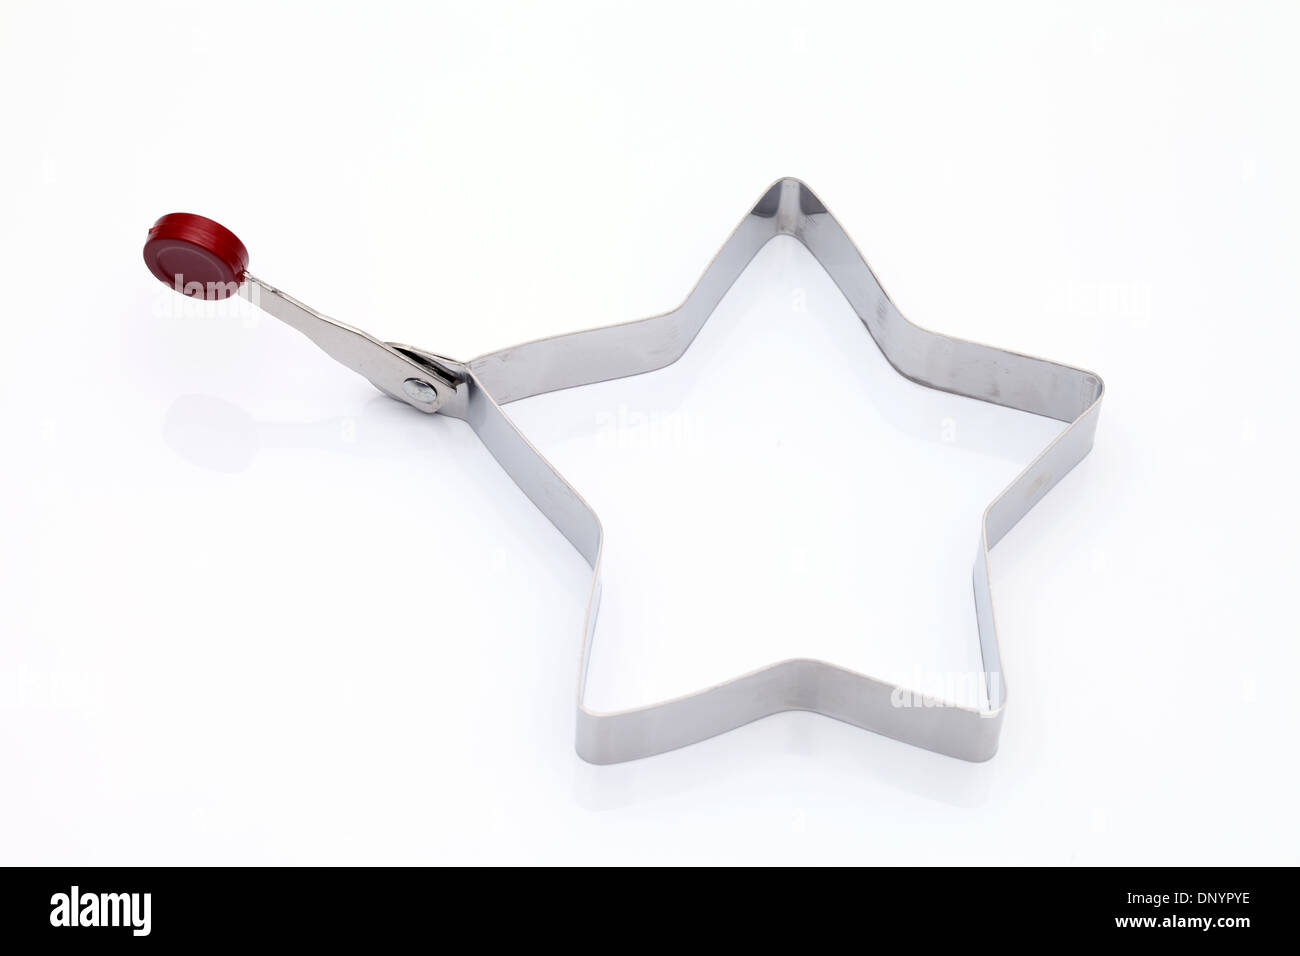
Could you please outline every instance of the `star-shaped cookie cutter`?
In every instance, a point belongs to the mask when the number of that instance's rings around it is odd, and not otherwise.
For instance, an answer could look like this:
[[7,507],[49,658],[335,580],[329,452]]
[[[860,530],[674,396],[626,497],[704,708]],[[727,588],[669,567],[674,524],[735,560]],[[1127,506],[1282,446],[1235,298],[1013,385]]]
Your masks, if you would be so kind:
[[[153,275],[187,295],[215,300],[236,293],[303,333],[339,362],[366,377],[383,392],[426,413],[439,413],[466,421],[508,475],[593,568],[578,680],[576,750],[586,761],[601,764],[633,760],[691,744],[787,709],[812,711],[936,752],[972,761],[987,760],[996,752],[1007,697],[989,582],[988,552],[1092,447],[1104,385],[1089,371],[935,333],[911,323],[899,312],[846,232],[806,184],[788,177],[773,184],[739,224],[679,307],[654,317],[536,340],[462,362],[420,349],[382,341],[323,315],[247,272],[248,252],[234,235],[214,221],[181,212],[162,217],[151,229],[143,253]],[[797,238],[828,272],[896,372],[921,385],[1059,420],[1067,426],[984,510],[972,578],[987,705],[978,709],[924,697],[894,684],[816,659],[787,659],[681,697],[627,710],[600,713],[584,706],[585,686],[601,591],[600,576],[603,530],[595,512],[514,425],[500,406],[529,396],[659,370],[681,357],[723,297],[764,244],[781,234]]]

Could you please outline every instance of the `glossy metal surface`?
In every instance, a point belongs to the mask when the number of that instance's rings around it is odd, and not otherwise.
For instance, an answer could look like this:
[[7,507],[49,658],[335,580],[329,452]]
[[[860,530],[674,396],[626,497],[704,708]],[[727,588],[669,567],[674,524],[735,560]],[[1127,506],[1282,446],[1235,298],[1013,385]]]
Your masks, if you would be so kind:
[[[581,652],[577,699],[577,752],[589,762],[610,763],[644,757],[695,742],[785,709],[815,711],[917,746],[967,760],[986,760],[995,753],[1007,698],[989,584],[988,550],[1091,449],[1103,392],[1102,380],[1088,371],[934,333],[909,322],[891,302],[851,239],[806,184],[785,178],[770,187],[729,238],[684,302],[675,310],[652,318],[533,341],[458,364],[432,353],[381,343],[364,333],[328,319],[250,276],[246,283],[248,298],[305,333],[326,351],[394,397],[427,411],[403,391],[402,382],[414,374],[437,387],[436,411],[465,420],[508,474],[586,559],[593,572]],[[1057,419],[1069,425],[985,510],[980,525],[972,579],[988,706],[978,709],[914,697],[906,689],[823,661],[803,659],[781,661],[689,695],[626,711],[597,713],[584,705],[586,673],[600,600],[601,525],[593,510],[516,428],[500,406],[528,396],[664,368],[680,357],[756,252],[778,234],[799,239],[828,271],[894,369],[921,385]]]
[[253,304],[301,332],[337,361],[365,377],[383,392],[424,412],[434,413],[455,396],[457,383],[443,371],[418,360],[394,346],[382,342],[365,332],[321,314],[271,285],[251,275],[246,275],[238,293]]

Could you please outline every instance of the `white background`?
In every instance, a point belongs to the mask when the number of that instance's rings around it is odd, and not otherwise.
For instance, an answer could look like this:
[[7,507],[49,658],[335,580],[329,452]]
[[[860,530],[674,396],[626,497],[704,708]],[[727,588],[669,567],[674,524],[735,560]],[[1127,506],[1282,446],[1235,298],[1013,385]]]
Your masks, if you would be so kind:
[[[64,864],[298,862],[1298,863],[1296,439],[1299,14],[1285,4],[902,5],[833,4],[443,5],[225,3],[183,12],[176,4],[4,4],[0,20],[0,259],[6,276],[0,373],[0,768],[0,863]],[[226,223],[250,246],[253,272],[317,307],[384,337],[464,358],[530,338],[654,314],[677,305],[736,222],[776,177],[805,179],[851,233],[903,313],[926,327],[1096,370],[1109,385],[1094,451],[993,552],[993,582],[1010,698],[999,755],[978,766],[920,751],[813,714],[783,714],[665,756],[604,768],[573,754],[573,697],[588,570],[503,474],[464,425],[390,402],[296,334],[239,302],[194,307],[152,280],[139,260],[146,228],[163,212],[194,211]],[[1055,424],[914,387],[894,377],[827,277],[793,240],[764,249],[680,364],[658,374],[525,401],[507,409],[603,516],[610,558],[590,689],[596,706],[640,704],[791,655],[815,656],[918,685],[977,665],[969,578],[981,508],[1054,435]]]

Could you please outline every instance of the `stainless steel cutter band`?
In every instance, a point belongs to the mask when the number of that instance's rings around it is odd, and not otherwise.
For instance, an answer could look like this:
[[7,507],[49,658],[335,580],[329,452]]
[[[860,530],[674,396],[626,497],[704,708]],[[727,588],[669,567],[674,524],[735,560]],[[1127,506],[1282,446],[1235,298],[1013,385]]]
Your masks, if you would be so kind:
[[[677,309],[651,318],[538,340],[461,362],[418,349],[383,342],[318,313],[252,276],[244,275],[240,293],[294,327],[391,396],[427,412],[437,412],[466,421],[507,473],[591,565],[592,577],[579,665],[576,748],[584,760],[610,764],[656,754],[710,737],[762,717],[787,710],[812,710],[917,746],[968,760],[987,760],[996,750],[1007,697],[989,585],[988,550],[1091,449],[1104,383],[1088,371],[931,332],[908,321],[887,296],[851,239],[812,191],[797,179],[783,179],[771,186],[730,236],[685,301]],[[900,686],[819,660],[787,659],[685,696],[630,710],[600,713],[585,706],[585,685],[601,592],[600,573],[603,532],[597,515],[511,422],[501,405],[537,394],[657,370],[681,357],[730,287],[761,248],[779,234],[798,238],[829,273],[894,369],[920,385],[1060,420],[1067,426],[984,511],[980,524],[973,580],[987,707],[977,709],[940,701],[926,707],[898,706]]]

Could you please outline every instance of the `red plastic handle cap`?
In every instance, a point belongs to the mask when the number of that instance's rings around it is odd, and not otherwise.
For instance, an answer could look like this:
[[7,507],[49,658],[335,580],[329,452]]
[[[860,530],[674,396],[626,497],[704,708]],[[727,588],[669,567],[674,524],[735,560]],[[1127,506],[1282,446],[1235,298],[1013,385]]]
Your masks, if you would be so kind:
[[151,273],[161,281],[185,295],[210,300],[223,299],[235,293],[243,280],[248,264],[248,252],[240,240],[231,232],[217,222],[198,215],[186,213],[172,213],[162,217],[151,227],[143,250],[144,260]]

